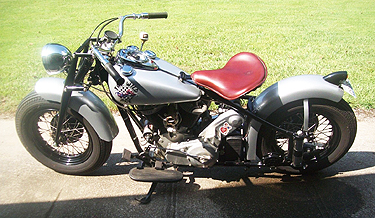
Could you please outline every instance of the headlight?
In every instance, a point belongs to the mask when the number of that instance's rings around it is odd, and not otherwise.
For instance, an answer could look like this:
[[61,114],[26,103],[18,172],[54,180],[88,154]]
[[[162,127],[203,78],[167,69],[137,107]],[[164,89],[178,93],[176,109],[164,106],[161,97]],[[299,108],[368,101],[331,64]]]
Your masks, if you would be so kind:
[[70,65],[72,58],[72,53],[64,46],[59,44],[51,43],[46,45],[45,45],[42,50],[42,59],[45,70],[46,69],[47,73],[51,75],[60,73],[64,71],[67,71]]

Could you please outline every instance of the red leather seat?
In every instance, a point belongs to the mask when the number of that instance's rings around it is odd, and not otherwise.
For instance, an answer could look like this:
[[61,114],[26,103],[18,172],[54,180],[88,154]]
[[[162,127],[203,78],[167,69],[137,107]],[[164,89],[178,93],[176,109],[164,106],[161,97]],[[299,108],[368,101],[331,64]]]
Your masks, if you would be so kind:
[[202,86],[214,91],[225,99],[232,100],[236,99],[245,94],[255,89],[261,85],[265,80],[267,76],[267,69],[263,61],[256,55],[252,53],[244,52],[236,55],[232,57],[222,69],[198,71],[194,72],[191,76],[195,83]]

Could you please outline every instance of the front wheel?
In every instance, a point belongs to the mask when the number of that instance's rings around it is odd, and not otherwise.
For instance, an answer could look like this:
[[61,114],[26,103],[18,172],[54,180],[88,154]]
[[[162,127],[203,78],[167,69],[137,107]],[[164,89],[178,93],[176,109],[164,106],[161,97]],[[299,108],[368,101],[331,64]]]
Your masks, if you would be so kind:
[[[338,103],[322,99],[309,99],[309,128],[308,137],[304,140],[303,163],[307,168],[301,169],[294,169],[291,167],[280,167],[283,171],[292,172],[298,172],[302,173],[320,170],[329,166],[336,162],[347,153],[354,141],[356,135],[357,125],[355,114],[347,103],[343,99]],[[287,104],[273,113],[266,119],[270,122],[284,129],[294,132],[302,130],[304,115],[304,110],[302,100]],[[284,134],[263,125],[259,132],[257,155],[261,158],[271,153],[275,153],[284,157],[288,156],[288,150],[289,138]]]
[[22,143],[29,153],[40,162],[46,166],[58,172],[66,174],[74,174],[79,175],[89,173],[103,165],[108,158],[110,154],[112,146],[112,142],[107,142],[100,139],[92,127],[83,117],[73,110],[68,109],[60,135],[59,144],[55,142],[56,129],[59,112],[60,104],[54,102],[46,101],[36,93],[33,92],[24,98],[18,107],[15,119],[17,133]]

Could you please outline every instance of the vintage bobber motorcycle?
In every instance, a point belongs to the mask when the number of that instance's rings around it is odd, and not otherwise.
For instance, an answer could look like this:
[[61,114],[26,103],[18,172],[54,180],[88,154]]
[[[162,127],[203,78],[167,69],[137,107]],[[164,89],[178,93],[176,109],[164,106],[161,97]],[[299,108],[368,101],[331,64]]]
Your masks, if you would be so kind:
[[[31,155],[44,165],[58,172],[69,174],[87,174],[102,166],[110,155],[113,140],[118,133],[118,127],[110,111],[105,105],[89,88],[99,85],[108,96],[117,106],[138,152],[134,157],[139,158],[141,165],[130,172],[131,178],[137,181],[153,182],[152,191],[157,182],[172,182],[180,180],[184,174],[175,170],[163,170],[172,166],[212,167],[216,164],[265,167],[274,167],[287,172],[310,172],[325,168],[336,162],[347,153],[353,142],[356,134],[356,118],[351,108],[343,98],[344,90],[355,97],[345,71],[335,72],[326,76],[316,75],[304,75],[287,78],[272,85],[257,96],[247,95],[263,84],[267,75],[267,69],[263,61],[254,53],[242,52],[232,57],[222,69],[197,71],[189,75],[177,67],[163,60],[150,50],[143,51],[142,46],[148,39],[148,33],[141,33],[142,47],[131,46],[115,52],[115,45],[121,43],[124,32],[123,26],[125,19],[148,19],[167,18],[167,13],[142,13],[122,16],[106,20],[99,24],[90,36],[73,54],[65,47],[59,44],[47,44],[42,51],[43,64],[49,74],[67,72],[66,78],[42,78],[36,83],[34,91],[25,97],[19,105],[16,115],[16,127],[20,140]],[[118,33],[104,29],[109,23],[120,20]],[[142,136],[140,141],[135,132],[133,125],[140,129]],[[130,160],[131,153],[125,149],[123,157]],[[150,193],[142,202],[149,202]],[[244,106],[243,100],[248,101]]]

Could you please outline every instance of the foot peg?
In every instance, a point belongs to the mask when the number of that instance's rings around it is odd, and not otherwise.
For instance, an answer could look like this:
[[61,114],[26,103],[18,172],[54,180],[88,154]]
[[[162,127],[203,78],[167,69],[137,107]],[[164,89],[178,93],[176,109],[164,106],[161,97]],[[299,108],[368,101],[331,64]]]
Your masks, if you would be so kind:
[[182,181],[183,175],[181,172],[173,170],[158,170],[154,168],[148,167],[146,167],[141,169],[135,168],[133,168],[129,173],[130,178],[136,181],[141,182],[152,182],[151,188],[146,196],[138,201],[143,204],[147,204],[151,201],[151,197],[157,185],[157,183],[170,183]]

